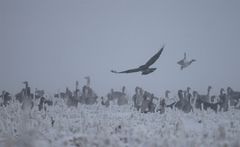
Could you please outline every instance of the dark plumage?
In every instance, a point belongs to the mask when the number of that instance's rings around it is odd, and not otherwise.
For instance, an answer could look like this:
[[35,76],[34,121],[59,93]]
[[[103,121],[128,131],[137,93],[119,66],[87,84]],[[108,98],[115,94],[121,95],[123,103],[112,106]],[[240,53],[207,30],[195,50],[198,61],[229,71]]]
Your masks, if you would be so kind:
[[156,61],[160,56],[164,48],[164,45],[156,54],[147,61],[144,65],[140,66],[137,68],[127,70],[119,72],[114,70],[111,70],[112,73],[131,73],[138,72],[142,72],[142,75],[146,75],[151,73],[155,71],[157,68],[150,68],[150,66],[156,62]]
[[174,102],[168,105],[165,106],[167,107],[171,107],[169,108],[173,109],[176,103],[177,102]]

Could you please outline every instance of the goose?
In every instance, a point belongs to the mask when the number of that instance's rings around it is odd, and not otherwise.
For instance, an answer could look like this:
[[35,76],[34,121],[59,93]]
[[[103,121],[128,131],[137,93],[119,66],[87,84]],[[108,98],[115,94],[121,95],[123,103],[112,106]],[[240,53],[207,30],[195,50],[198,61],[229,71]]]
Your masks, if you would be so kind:
[[240,92],[236,91],[235,91],[230,87],[228,87],[227,90],[227,94],[230,99],[230,105],[232,106],[236,106],[238,103],[240,99]]
[[12,97],[11,97],[9,92],[3,90],[2,93],[2,95],[0,97],[2,97],[2,98],[3,103],[1,103],[5,106],[7,106],[12,99]]
[[191,93],[190,92],[191,88],[189,87],[187,87],[186,91],[183,91],[184,95],[183,93],[184,99],[187,99],[185,100],[190,101],[192,97]]
[[141,108],[141,113],[143,113],[154,112],[155,110],[156,105],[153,103],[154,95],[146,91],[145,91],[143,95],[143,100]]
[[207,90],[207,94],[205,95],[201,95],[196,91],[195,90],[193,94],[196,99],[195,102],[195,108],[198,109],[202,110],[202,106],[201,106],[203,102],[209,102],[210,92],[210,90],[213,88],[210,86],[208,86]]
[[178,64],[182,67],[179,68],[182,70],[190,65],[197,60],[193,59],[189,61],[186,59],[186,53],[184,53],[184,58],[176,63]]
[[169,95],[170,91],[168,90],[166,90],[165,93],[165,98],[168,99],[169,99]]
[[80,95],[81,95],[79,87],[79,83],[80,82],[76,81],[75,86],[74,97],[76,100],[80,100]]
[[134,107],[138,110],[139,110],[142,104],[143,100],[143,92],[142,88],[138,87],[135,88],[135,93],[132,98],[134,103]]
[[183,95],[183,91],[182,90],[178,90],[178,95],[179,101],[176,102],[175,107],[179,109],[182,109],[183,105],[183,103],[182,103],[184,98]]
[[39,102],[38,107],[38,108],[40,112],[43,108],[45,112],[47,109],[46,105],[51,106],[53,105],[53,102],[51,100],[47,100],[45,97],[41,97]]
[[[218,109],[218,105],[219,107],[221,103],[220,102],[214,103],[210,103],[210,102],[205,100],[203,97],[205,97],[208,95],[199,95],[198,92],[194,91],[194,95],[198,96],[197,97],[195,105],[195,108],[198,109],[202,110],[202,106],[204,110],[206,110],[210,108],[211,109],[215,111],[216,113]],[[210,89],[209,87],[208,89]]]
[[24,87],[21,92],[16,95],[16,99],[18,99],[21,103],[22,101],[22,109],[24,110],[28,109],[32,109],[34,105],[32,98],[33,100],[33,94],[31,93],[31,89],[28,85],[28,83],[29,82],[25,81],[22,83],[25,85],[25,89]]
[[68,107],[73,107],[71,106],[76,107],[77,107],[78,103],[79,102],[75,99],[74,95],[74,91],[73,93],[70,89],[69,91],[69,88],[66,88],[65,96],[64,99]]
[[162,53],[162,52],[164,48],[164,45],[157,53],[148,60],[145,64],[140,66],[137,68],[127,70],[119,72],[114,70],[111,70],[112,73],[131,73],[138,72],[142,72],[142,75],[146,75],[151,73],[155,71],[158,68],[150,68],[150,66],[156,62]]
[[211,86],[208,86],[207,90],[207,94],[205,95],[199,95],[199,98],[204,101],[207,102],[211,101],[210,100],[210,92],[212,88]]
[[125,88],[123,85],[122,90],[123,91],[114,91],[114,89],[111,89],[111,93],[108,94],[109,99],[111,100],[115,100],[126,95],[125,92]]
[[125,90],[126,89],[124,85],[122,88],[122,90],[123,96],[122,96],[117,99],[117,103],[119,106],[124,105],[128,103],[128,100],[126,95]]
[[15,95],[17,101],[18,100],[21,104],[22,102],[22,109],[29,108],[31,108],[32,109],[34,105],[33,101],[34,95],[35,94],[31,93],[31,89],[28,84],[28,81],[23,81],[25,82],[22,82],[25,86],[20,92]]
[[90,86],[90,78],[91,77],[87,76],[83,78],[86,79],[86,85],[84,85],[82,89],[82,93],[80,97],[80,103],[86,104],[89,105],[95,104],[97,103],[97,99],[98,97],[91,87]]
[[38,90],[36,87],[35,92],[35,99],[39,99],[44,96],[45,92],[44,90]]
[[161,99],[163,100],[160,100],[159,109],[156,111],[161,113],[159,114],[163,114],[165,112],[166,102],[165,104],[165,99]]
[[127,103],[127,100],[125,90],[125,86],[123,86],[122,89],[122,91],[115,91],[112,89],[111,88],[111,92],[107,95],[108,99],[113,101],[117,100],[118,105],[123,105]]
[[[176,103],[176,102],[173,98],[169,98],[169,93],[172,93],[168,90],[165,91],[165,96],[166,100],[165,98],[164,102],[166,106],[166,107],[170,107],[172,110],[173,108]],[[161,102],[160,101],[160,103],[161,103]]]
[[82,92],[82,94],[80,98],[80,102],[84,103],[88,105],[96,104],[97,102],[98,95],[97,97],[96,93],[91,89],[93,88],[90,88],[90,77],[85,77],[86,80],[87,78],[87,83],[84,87],[83,85]]
[[196,109],[198,109],[202,110],[201,104],[202,106],[202,100],[201,100],[197,91],[193,91],[193,96],[195,100],[195,105],[194,105]]
[[33,98],[33,94],[31,94],[31,89],[28,85],[28,81],[24,81],[23,83],[25,86],[25,88],[23,90],[24,97],[26,97]]
[[178,90],[178,94],[179,100],[175,105],[175,107],[179,109],[180,110],[181,110],[186,113],[188,113],[192,111],[193,111],[193,109],[189,101],[185,99],[183,95],[183,91],[182,90]]
[[223,112],[228,111],[228,100],[226,94],[223,92],[225,91],[222,87],[220,90],[220,96],[219,94],[220,102],[220,111],[225,111]]
[[109,107],[110,103],[109,104],[109,100],[108,98],[105,102],[104,99],[105,98],[101,97],[101,104],[104,106]]

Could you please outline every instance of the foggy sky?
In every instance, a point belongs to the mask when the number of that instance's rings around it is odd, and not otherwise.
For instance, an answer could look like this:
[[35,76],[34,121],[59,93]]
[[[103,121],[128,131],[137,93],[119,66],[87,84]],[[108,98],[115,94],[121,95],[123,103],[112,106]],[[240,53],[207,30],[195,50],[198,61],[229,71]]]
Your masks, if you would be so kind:
[[[167,1],[121,0],[42,0],[37,1],[29,0],[0,0],[0,90],[6,90],[15,93],[21,90],[23,86],[22,81],[27,80],[32,88],[44,89],[52,93],[63,90],[67,87],[73,89],[77,79],[82,87],[86,83],[84,77],[89,75],[92,79],[91,85],[98,95],[104,95],[113,88],[119,91],[124,84],[128,93],[133,94],[135,86],[140,86],[160,96],[167,89],[174,91],[185,88],[189,86],[202,93],[206,93],[207,86],[212,85],[214,92],[218,94],[220,88],[230,86],[234,89],[240,90],[240,65],[240,0],[198,0]],[[113,69],[119,71],[140,66],[161,48],[164,43],[165,48],[159,60],[153,65],[157,70],[151,74],[143,76],[139,73],[127,74],[114,74],[109,71]],[[182,71],[176,62],[182,58],[185,51],[189,59],[193,58],[198,61]]]

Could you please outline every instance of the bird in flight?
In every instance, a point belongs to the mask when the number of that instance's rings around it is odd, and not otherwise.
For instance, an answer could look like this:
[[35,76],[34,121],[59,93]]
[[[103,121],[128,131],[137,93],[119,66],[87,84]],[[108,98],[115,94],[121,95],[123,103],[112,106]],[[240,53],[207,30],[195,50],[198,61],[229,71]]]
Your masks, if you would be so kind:
[[182,70],[192,64],[192,62],[195,62],[197,60],[193,59],[189,61],[186,59],[186,53],[184,53],[184,58],[176,63],[179,64],[181,67],[180,66],[181,70]]
[[150,68],[150,66],[156,62],[156,61],[160,56],[164,48],[164,45],[157,53],[148,60],[145,64],[140,66],[137,68],[127,70],[119,72],[114,70],[111,70],[112,73],[130,73],[139,72],[143,72],[140,74],[145,75],[149,74],[153,72],[158,68]]

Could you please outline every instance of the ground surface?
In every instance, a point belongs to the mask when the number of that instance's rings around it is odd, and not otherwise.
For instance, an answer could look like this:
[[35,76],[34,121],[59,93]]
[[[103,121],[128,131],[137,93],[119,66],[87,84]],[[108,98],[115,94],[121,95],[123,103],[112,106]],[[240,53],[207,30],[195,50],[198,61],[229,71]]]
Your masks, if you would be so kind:
[[113,105],[108,108],[98,105],[91,106],[79,105],[78,108],[67,108],[63,102],[59,102],[53,107],[49,108],[47,112],[39,112],[35,106],[33,110],[21,110],[19,103],[13,103],[9,106],[4,108],[0,108],[1,117],[0,124],[0,147],[10,147],[14,146],[21,147],[49,147],[70,147],[72,146],[83,147],[156,147],[160,146],[167,147],[176,146],[183,147],[194,146],[192,147],[224,146],[222,147],[232,146],[236,147],[240,146],[240,110],[232,110],[225,112],[215,113],[211,111],[201,112],[197,111],[187,114],[174,110],[168,110],[164,114],[154,113],[143,114],[132,109],[130,105],[118,107]]

